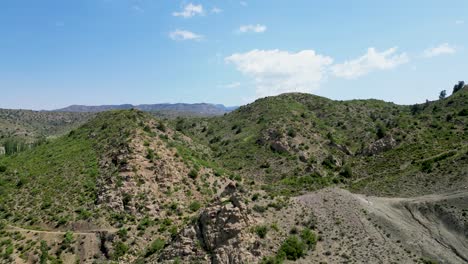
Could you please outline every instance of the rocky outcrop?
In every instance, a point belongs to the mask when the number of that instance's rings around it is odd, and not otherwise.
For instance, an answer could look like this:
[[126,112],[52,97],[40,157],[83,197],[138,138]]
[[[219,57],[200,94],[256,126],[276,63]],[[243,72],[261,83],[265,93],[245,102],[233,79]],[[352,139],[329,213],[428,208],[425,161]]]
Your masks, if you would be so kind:
[[255,240],[252,233],[247,230],[256,222],[247,214],[246,207],[235,193],[230,194],[234,185],[232,184],[227,186],[224,194],[230,196],[219,197],[215,203],[202,211],[195,222],[181,231],[165,250],[160,255],[158,262],[169,263],[178,257],[183,261],[189,263],[200,261],[204,263],[224,264],[251,263],[257,260],[254,248]]
[[371,156],[374,155],[393,149],[397,144],[396,140],[391,136],[386,136],[376,141],[371,144],[365,149],[363,150],[363,154]]

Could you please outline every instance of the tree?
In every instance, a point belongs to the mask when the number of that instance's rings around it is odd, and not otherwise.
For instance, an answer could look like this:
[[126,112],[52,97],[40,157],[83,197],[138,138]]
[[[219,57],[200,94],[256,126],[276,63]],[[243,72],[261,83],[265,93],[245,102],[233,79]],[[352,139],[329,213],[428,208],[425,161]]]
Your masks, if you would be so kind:
[[377,128],[376,133],[378,138],[380,139],[384,137],[385,137],[385,136],[387,132],[386,128],[383,124],[379,122],[377,125]]
[[465,85],[464,81],[459,81],[458,84],[455,85],[453,89],[453,94],[454,94],[463,88]]
[[446,90],[442,90],[440,93],[439,98],[439,100],[442,100],[446,98]]
[[416,104],[415,104],[411,106],[410,109],[411,113],[414,115],[415,115],[421,111],[421,109],[420,105]]

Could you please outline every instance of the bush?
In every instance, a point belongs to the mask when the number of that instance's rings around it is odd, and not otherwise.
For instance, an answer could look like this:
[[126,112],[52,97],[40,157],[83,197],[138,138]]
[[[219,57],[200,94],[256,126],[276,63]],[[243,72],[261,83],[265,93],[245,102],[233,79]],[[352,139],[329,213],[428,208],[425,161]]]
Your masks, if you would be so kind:
[[255,230],[255,232],[259,237],[263,239],[264,238],[265,238],[268,231],[268,227],[264,225],[260,226],[255,227],[254,232]]
[[192,179],[196,179],[198,176],[198,171],[194,169],[192,169],[188,174],[188,176]]
[[41,240],[40,245],[40,249],[41,253],[39,263],[42,264],[47,264],[47,261],[49,257],[48,252],[48,246],[46,242],[47,241]]
[[153,160],[155,156],[154,151],[152,149],[148,148],[147,151],[146,159],[147,158],[149,160]]
[[68,248],[69,247],[70,247],[73,242],[73,233],[71,231],[67,231],[64,236],[63,245]]
[[378,123],[377,128],[377,129],[376,133],[378,138],[380,139],[384,137],[385,137],[386,133],[387,133],[386,128],[382,123]]
[[297,133],[296,132],[293,128],[289,128],[288,133],[287,133],[289,137],[293,138],[296,137]]
[[251,201],[257,201],[260,195],[258,194],[260,193],[257,193],[253,194],[253,195],[251,199],[253,200]]
[[340,173],[340,175],[346,178],[351,178],[353,174],[352,171],[351,167],[349,165],[345,165],[343,169]]
[[122,240],[126,240],[127,238],[128,230],[126,228],[122,228],[118,230],[117,234]]
[[307,245],[308,249],[313,249],[315,246],[317,241],[317,237],[315,233],[308,228],[304,228],[306,229],[303,229],[300,235],[301,238],[303,242]]
[[257,212],[260,213],[264,213],[267,209],[267,207],[259,205],[254,205],[252,209]]
[[331,154],[329,155],[323,160],[322,165],[330,169],[335,169],[336,165],[335,164],[335,158]]
[[160,122],[159,122],[157,126],[157,129],[163,132],[166,132],[166,127],[164,123]]
[[118,260],[121,256],[123,256],[128,252],[129,248],[126,244],[120,241],[114,243],[114,251],[113,258],[114,260]]
[[201,206],[201,203],[197,201],[193,201],[195,202],[192,202],[189,206],[190,211],[195,212],[199,210]]
[[161,239],[155,239],[157,240],[153,241],[146,251],[145,256],[146,257],[148,257],[160,251],[164,248],[165,244],[165,241]]
[[432,171],[433,165],[433,161],[431,160],[427,160],[423,162],[421,166],[421,171],[428,173],[430,173]]
[[280,248],[278,253],[278,257],[285,258],[289,260],[293,260],[294,261],[304,256],[305,252],[305,245],[297,236],[293,235],[294,236],[289,236],[283,243]]
[[4,165],[0,165],[0,173],[2,173],[6,171],[7,169],[8,168]]

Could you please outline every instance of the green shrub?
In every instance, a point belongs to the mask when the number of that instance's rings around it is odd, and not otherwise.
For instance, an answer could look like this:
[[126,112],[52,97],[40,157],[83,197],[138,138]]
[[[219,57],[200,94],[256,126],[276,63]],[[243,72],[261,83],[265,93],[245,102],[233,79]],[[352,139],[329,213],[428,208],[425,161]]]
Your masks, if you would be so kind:
[[278,253],[278,257],[283,258],[285,258],[289,260],[296,260],[304,256],[306,247],[304,243],[297,236],[293,235],[287,238],[282,244],[280,248]]
[[340,173],[340,175],[346,178],[350,178],[354,175],[353,174],[351,167],[349,165],[345,165]]
[[376,132],[377,137],[380,139],[384,137],[385,137],[386,133],[387,133],[386,128],[382,123],[378,123],[377,127]]
[[40,245],[40,249],[41,253],[39,262],[41,263],[39,264],[47,264],[47,261],[49,257],[48,252],[48,246],[46,242],[47,241],[41,240]]
[[430,173],[432,171],[433,165],[433,161],[431,160],[427,160],[423,162],[422,161],[421,167],[421,171],[428,173]]
[[69,247],[70,247],[73,242],[73,233],[71,231],[67,231],[64,236],[64,239],[62,243],[63,243],[64,247],[68,248]]
[[7,169],[8,168],[4,165],[0,165],[0,173],[2,173],[6,171]]
[[161,239],[155,239],[157,240],[153,241],[146,251],[145,256],[146,257],[148,257],[158,252],[163,249],[165,245],[165,241]]
[[123,240],[125,240],[126,239],[128,234],[128,230],[126,228],[122,228],[118,230],[117,235]]
[[253,201],[259,200],[258,199],[260,195],[258,194],[260,193],[255,193],[254,195],[253,193],[252,200]]
[[146,125],[147,126],[144,126],[143,130],[148,133],[152,132],[151,131],[151,128],[150,127]]
[[301,232],[300,236],[303,242],[307,245],[308,249],[313,249],[315,246],[317,241],[317,237],[315,233],[308,228],[304,228]]
[[259,213],[264,213],[267,209],[267,207],[265,206],[258,205],[254,205],[253,208],[253,210]]
[[114,243],[114,249],[113,258],[114,260],[118,260],[119,258],[123,256],[128,252],[129,248],[126,244],[120,241]]
[[289,128],[288,133],[287,133],[289,137],[293,137],[292,138],[296,137],[296,135],[297,135],[295,130],[293,128]]
[[197,201],[193,201],[195,202],[192,202],[189,206],[190,211],[195,212],[199,210],[201,206],[201,203]]
[[163,132],[166,132],[166,127],[164,123],[160,122],[159,122],[157,126],[157,129]]
[[256,226],[254,230],[257,235],[261,238],[262,238],[262,239],[266,237],[268,231],[268,227],[264,225],[260,225],[262,226]]
[[194,169],[192,169],[188,174],[188,176],[192,179],[196,179],[198,176],[198,171]]
[[153,160],[155,156],[154,151],[155,150],[153,150],[149,148],[148,147],[147,152],[146,158],[149,160]]

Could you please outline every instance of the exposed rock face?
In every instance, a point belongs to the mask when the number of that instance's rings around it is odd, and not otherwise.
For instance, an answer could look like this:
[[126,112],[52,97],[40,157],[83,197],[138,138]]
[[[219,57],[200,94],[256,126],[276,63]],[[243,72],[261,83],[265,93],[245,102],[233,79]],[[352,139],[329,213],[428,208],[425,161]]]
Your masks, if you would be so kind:
[[386,136],[376,141],[370,145],[365,149],[364,148],[363,154],[371,156],[374,155],[379,154],[379,153],[393,149],[397,144],[396,140],[391,136]]
[[227,264],[248,263],[255,262],[258,257],[255,257],[253,247],[246,248],[246,245],[255,244],[255,239],[248,229],[255,221],[247,214],[247,210],[245,206],[235,194],[229,194],[232,190],[233,185],[229,185],[223,194],[230,195],[231,197],[220,197],[214,205],[203,210],[194,224],[182,230],[179,234],[162,253],[160,257],[159,262],[167,263],[178,257],[187,262],[201,261],[205,263]]
[[5,152],[5,147],[0,147],[0,156],[3,155],[5,155],[6,151]]

